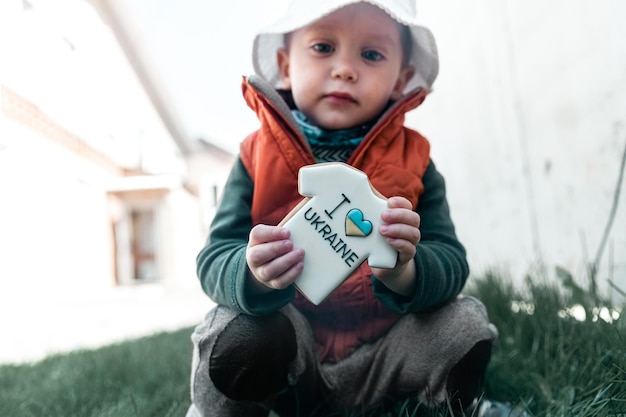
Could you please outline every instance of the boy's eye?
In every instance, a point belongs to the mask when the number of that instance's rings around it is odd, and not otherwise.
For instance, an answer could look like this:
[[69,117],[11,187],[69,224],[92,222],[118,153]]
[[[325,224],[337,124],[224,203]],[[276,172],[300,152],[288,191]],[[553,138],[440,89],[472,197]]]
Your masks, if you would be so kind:
[[372,61],[379,61],[383,59],[384,58],[382,54],[376,51],[372,50],[367,50],[362,53],[362,57],[367,60]]
[[327,53],[333,52],[333,48],[331,45],[324,43],[317,43],[312,46],[313,50],[317,52],[326,54]]

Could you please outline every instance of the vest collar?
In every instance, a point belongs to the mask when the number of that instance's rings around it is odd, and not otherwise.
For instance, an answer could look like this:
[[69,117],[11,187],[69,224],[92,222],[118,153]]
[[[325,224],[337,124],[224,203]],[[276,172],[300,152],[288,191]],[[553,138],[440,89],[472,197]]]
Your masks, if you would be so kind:
[[[284,98],[271,84],[261,77],[257,75],[252,75],[243,79],[242,86],[247,104],[258,114],[260,102],[257,100],[265,101],[265,104],[273,108],[277,113],[303,141],[304,137],[295,118],[291,112],[291,109]],[[406,113],[416,108],[422,104],[428,94],[427,90],[423,88],[416,88],[406,94],[387,108],[373,127],[370,132],[380,129],[396,115],[400,113]],[[246,94],[246,85],[251,86],[258,94],[254,98]]]

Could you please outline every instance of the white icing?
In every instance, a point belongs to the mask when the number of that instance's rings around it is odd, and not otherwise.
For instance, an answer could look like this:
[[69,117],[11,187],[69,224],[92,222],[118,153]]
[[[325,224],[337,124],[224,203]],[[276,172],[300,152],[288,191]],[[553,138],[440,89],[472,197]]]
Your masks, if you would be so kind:
[[295,247],[304,248],[305,252],[303,273],[295,281],[296,288],[315,304],[319,304],[336,288],[366,259],[371,267],[390,268],[395,266],[398,252],[389,245],[377,230],[382,223],[381,214],[387,207],[386,199],[373,189],[365,173],[343,163],[328,163],[307,166],[300,169],[299,176],[299,193],[308,198],[282,221],[291,232],[291,239]]

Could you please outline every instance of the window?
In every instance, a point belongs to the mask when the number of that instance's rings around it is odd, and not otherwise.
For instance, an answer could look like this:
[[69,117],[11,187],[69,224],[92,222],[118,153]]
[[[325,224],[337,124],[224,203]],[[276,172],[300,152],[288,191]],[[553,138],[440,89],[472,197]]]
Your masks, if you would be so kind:
[[133,210],[131,213],[131,231],[132,253],[134,268],[133,279],[140,281],[155,280],[159,278],[157,271],[155,243],[155,221],[154,210]]

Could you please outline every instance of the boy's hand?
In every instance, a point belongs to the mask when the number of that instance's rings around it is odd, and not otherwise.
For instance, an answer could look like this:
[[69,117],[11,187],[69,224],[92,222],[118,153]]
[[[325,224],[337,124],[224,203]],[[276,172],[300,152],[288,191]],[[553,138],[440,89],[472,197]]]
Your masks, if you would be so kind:
[[246,251],[246,258],[252,280],[261,285],[256,288],[263,293],[269,289],[283,289],[289,287],[302,271],[303,265],[304,250],[299,248],[295,249],[289,239],[290,231],[284,227],[263,225],[257,225],[250,232],[248,245]]
[[391,269],[372,268],[373,275],[391,290],[401,295],[410,296],[414,293],[416,282],[414,258],[416,251],[416,247],[422,237],[419,229],[420,223],[420,216],[412,208],[410,201],[402,197],[393,197],[388,199],[388,209],[382,213],[382,219],[385,223],[380,226],[379,231],[386,239],[387,243],[398,251],[398,259],[395,267]]

